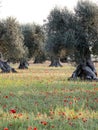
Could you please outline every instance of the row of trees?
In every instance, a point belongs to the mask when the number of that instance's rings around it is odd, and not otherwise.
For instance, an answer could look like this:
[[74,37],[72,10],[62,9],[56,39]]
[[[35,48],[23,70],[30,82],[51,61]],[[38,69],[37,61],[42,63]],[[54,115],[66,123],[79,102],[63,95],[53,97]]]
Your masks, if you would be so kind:
[[[98,6],[95,4],[91,2],[87,1],[79,1],[74,11],[76,11],[73,13],[71,12],[65,8],[63,9],[56,8],[50,12],[50,14],[48,17],[48,21],[46,24],[47,41],[46,48],[48,52],[51,52],[51,55],[52,59],[56,59],[58,62],[59,60],[59,58],[63,55],[68,55],[74,58],[77,63],[79,63],[84,60],[90,59],[91,58],[91,54],[96,55],[98,55],[98,50],[97,52],[98,46]],[[55,62],[55,60],[53,61]]]
[[2,20],[0,23],[0,48],[1,56],[3,56],[3,58],[8,60],[12,62],[16,62],[21,60],[22,59],[30,58],[35,57],[35,61],[37,57],[38,59],[37,55],[45,55],[42,53],[44,53],[41,48],[42,48],[42,44],[44,43],[44,34],[40,25],[32,24],[21,25],[17,22],[15,18],[11,17],[10,17],[5,20]]
[[5,20],[1,20],[0,25],[0,48],[1,56],[3,55],[4,59],[14,62],[20,61],[22,66],[22,63],[29,59],[34,58],[34,62],[36,63],[45,61],[47,58],[51,60],[51,65],[49,66],[61,66],[60,62],[59,62],[61,58],[65,58],[67,56],[78,63],[89,60],[91,60],[91,54],[96,55],[98,55],[98,50],[97,52],[98,46],[98,6],[95,4],[89,1],[79,1],[76,6],[74,10],[74,13],[68,10],[66,7],[61,9],[61,8],[56,7],[52,10],[51,11],[44,25],[43,26],[35,24],[30,24],[20,25],[14,18],[10,17]]

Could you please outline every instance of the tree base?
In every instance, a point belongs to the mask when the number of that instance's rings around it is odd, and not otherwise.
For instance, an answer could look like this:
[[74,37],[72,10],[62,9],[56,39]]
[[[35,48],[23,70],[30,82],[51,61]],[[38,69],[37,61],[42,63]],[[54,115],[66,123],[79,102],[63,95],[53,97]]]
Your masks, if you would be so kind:
[[27,61],[23,60],[19,62],[21,63],[20,64],[18,68],[19,69],[28,69],[28,65],[29,65]]
[[49,67],[61,67],[63,66],[59,63],[54,63],[56,64],[50,64]]
[[55,56],[53,57],[52,55],[51,60],[51,65],[50,63],[49,67],[62,67],[62,65],[60,63],[60,58]]
[[88,60],[86,63],[82,63],[77,66],[76,70],[75,70],[70,78],[67,79],[69,80],[77,80],[77,79],[89,81],[98,81],[97,74],[96,70],[93,64],[93,62]]
[[18,72],[7,63],[7,62],[0,60],[0,67],[2,71],[0,72],[3,73],[8,73],[13,72],[11,73],[16,73]]

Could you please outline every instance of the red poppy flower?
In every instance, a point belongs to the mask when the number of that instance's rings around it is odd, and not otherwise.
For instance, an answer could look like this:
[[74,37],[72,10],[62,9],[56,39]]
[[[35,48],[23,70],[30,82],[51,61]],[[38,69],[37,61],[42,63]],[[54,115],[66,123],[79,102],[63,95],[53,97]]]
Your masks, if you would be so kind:
[[33,129],[34,130],[38,130],[35,126]]
[[11,109],[10,112],[11,113],[13,114],[17,112],[16,111],[15,109]]
[[5,98],[8,98],[8,96],[5,96]]
[[4,130],[10,130],[8,128],[4,128]]
[[47,125],[47,122],[46,121],[42,121],[41,124],[46,125]]

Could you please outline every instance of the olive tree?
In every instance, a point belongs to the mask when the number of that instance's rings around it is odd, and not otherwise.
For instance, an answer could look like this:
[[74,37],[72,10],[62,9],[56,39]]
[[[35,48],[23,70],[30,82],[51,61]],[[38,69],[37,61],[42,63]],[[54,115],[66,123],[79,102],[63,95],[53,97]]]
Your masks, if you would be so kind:
[[15,18],[10,17],[5,20],[3,20],[0,22],[0,26],[2,26],[2,27],[0,31],[3,32],[4,32],[0,39],[0,49],[2,50],[0,50],[2,53],[4,57],[4,59],[10,60],[13,61],[18,61],[22,58],[25,57],[26,53],[27,55],[27,48],[25,47],[23,42],[24,38],[21,31],[19,23],[17,22]]
[[29,51],[28,59],[29,57],[29,59],[34,58],[34,63],[40,63],[44,61],[45,59],[45,55],[43,50],[44,38],[44,34],[43,30],[41,26],[36,24],[25,24],[27,25],[22,25],[22,30],[24,37],[24,43],[27,47]]
[[1,32],[0,41],[0,52],[3,56],[4,60],[14,62],[20,61],[23,58],[27,56],[27,51],[28,53],[26,46],[24,46],[24,41],[23,43],[24,38],[21,31],[20,25],[16,20],[16,19],[12,17],[8,17],[7,19],[0,21],[0,34]]
[[73,42],[75,41],[74,35],[75,35],[74,31],[71,26],[73,26],[73,24],[71,22],[73,21],[73,17],[74,17],[73,13],[67,10],[67,8],[60,9],[60,8],[55,7],[50,13],[47,19],[47,21],[44,26],[45,26],[46,34],[47,32],[46,39],[46,45],[45,47],[48,54],[51,58],[51,62],[50,66],[55,66],[55,67],[59,66],[63,66],[60,63],[60,58],[62,55],[66,55],[66,52],[67,54],[69,50],[72,51]]
[[96,79],[96,77],[97,73],[91,58],[91,54],[96,55],[98,55],[97,49],[98,45],[98,6],[95,4],[89,1],[79,1],[75,9],[75,18],[76,20],[74,28],[75,32],[75,36],[76,42],[75,41],[74,45],[76,51],[75,52],[75,59],[78,64],[78,66],[74,72],[72,76],[73,78],[82,77],[89,79]]

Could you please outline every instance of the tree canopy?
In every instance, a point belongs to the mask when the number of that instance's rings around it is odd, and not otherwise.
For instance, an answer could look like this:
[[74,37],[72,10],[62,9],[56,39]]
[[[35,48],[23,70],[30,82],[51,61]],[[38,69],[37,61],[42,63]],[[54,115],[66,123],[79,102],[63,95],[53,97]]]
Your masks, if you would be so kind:
[[21,31],[19,23],[17,22],[15,18],[9,17],[5,20],[2,20],[0,23],[0,30],[1,34],[0,41],[0,51],[3,55],[4,59],[10,60],[13,61],[18,61],[22,58],[26,56],[28,51],[26,47],[25,45],[24,47],[24,38]]
[[24,37],[24,44],[28,47],[29,53],[29,58],[33,58],[32,57],[36,59],[37,58],[41,59],[39,58],[43,56],[44,56],[43,48],[44,40],[45,36],[44,38],[44,33],[41,26],[36,24],[25,24],[27,25],[22,25],[22,30]]
[[55,57],[59,57],[59,59],[62,55],[66,55],[66,52],[67,54],[69,50],[72,51],[72,46],[74,45],[75,37],[74,38],[75,33],[73,29],[72,29],[74,17],[74,14],[71,12],[67,10],[67,8],[62,9],[55,7],[50,13],[47,19],[46,28],[45,27],[47,35],[46,44],[46,49],[50,56]]
[[75,27],[75,37],[76,41],[75,46],[81,60],[90,58],[91,54],[97,55],[98,54],[97,51],[98,47],[97,49],[98,43],[98,6],[95,4],[91,2],[87,1],[79,1],[75,9],[76,24]]

